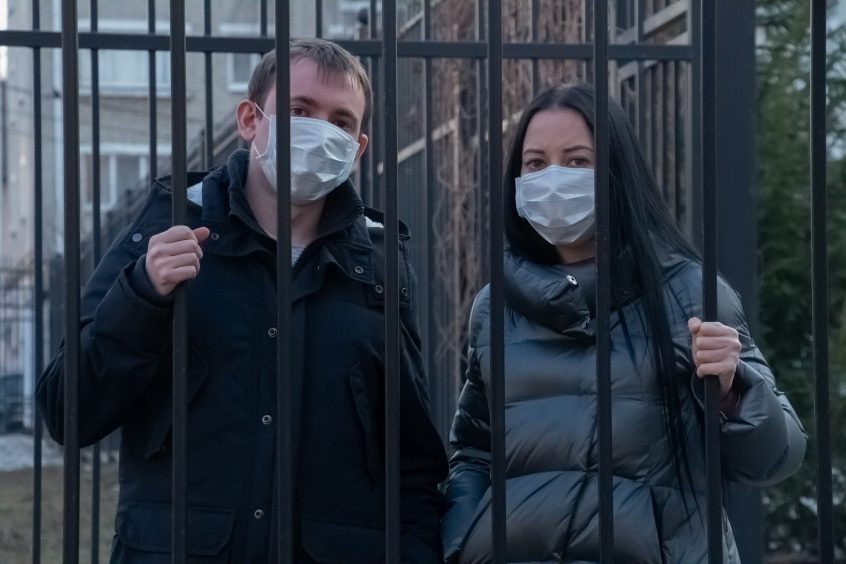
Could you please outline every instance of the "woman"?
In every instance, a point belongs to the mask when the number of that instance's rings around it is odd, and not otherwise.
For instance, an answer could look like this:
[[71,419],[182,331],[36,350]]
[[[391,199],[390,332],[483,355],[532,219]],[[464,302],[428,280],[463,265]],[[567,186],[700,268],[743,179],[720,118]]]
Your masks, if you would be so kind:
[[[804,456],[806,436],[788,400],[776,389],[772,373],[750,337],[738,296],[723,280],[719,281],[719,322],[701,322],[701,263],[668,213],[622,107],[609,100],[612,305],[611,319],[612,447],[616,560],[627,563],[697,563],[706,561],[704,452],[701,427],[704,374],[718,375],[721,391],[723,472],[727,479],[760,486],[775,483],[796,471]],[[596,393],[593,130],[594,91],[588,85],[560,85],[539,95],[526,109],[517,128],[506,169],[506,231],[509,247],[505,257],[506,435],[508,562],[597,562],[599,558]],[[490,386],[489,293],[487,287],[478,295],[471,314],[468,374],[452,429],[451,443],[455,450],[446,487],[448,509],[442,525],[447,562],[491,562],[489,390]],[[726,562],[739,562],[731,529],[724,517],[724,551]]]

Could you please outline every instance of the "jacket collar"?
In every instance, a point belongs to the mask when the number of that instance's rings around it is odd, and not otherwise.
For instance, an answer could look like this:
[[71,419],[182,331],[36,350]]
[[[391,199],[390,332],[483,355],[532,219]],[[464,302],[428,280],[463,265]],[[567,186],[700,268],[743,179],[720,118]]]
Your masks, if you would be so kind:
[[[506,300],[510,306],[522,314],[547,326],[558,332],[578,337],[593,337],[591,313],[595,300],[593,293],[584,291],[582,286],[565,264],[539,264],[506,251],[504,276]],[[611,307],[617,309],[638,298],[641,293],[635,277],[635,264],[627,249],[620,256],[621,271],[614,274],[615,282],[612,288]]]
[[[276,244],[258,224],[246,198],[244,189],[250,156],[248,150],[242,149],[233,152],[226,165],[214,169],[202,178],[202,223],[211,228],[214,253],[242,256],[259,251],[274,253]],[[334,247],[345,246],[352,250],[367,251],[372,248],[367,232],[363,214],[364,207],[349,178],[327,196],[323,212],[319,223],[317,241],[325,241]],[[353,264],[347,264],[336,257],[334,262],[342,263],[345,271],[350,270],[354,278],[362,278]]]
[[584,294],[572,277],[569,278],[564,265],[554,264],[538,264],[507,251],[504,266],[504,286],[506,302],[514,309],[523,315],[561,333],[584,337],[592,336],[589,329],[590,313]]

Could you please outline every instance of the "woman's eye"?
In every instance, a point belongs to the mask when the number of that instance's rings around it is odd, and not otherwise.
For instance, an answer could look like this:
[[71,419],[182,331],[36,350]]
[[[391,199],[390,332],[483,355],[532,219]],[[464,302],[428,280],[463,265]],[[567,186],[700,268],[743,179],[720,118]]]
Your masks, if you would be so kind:
[[545,164],[541,159],[533,159],[526,162],[524,166],[531,170],[538,170],[544,168]]
[[291,115],[295,117],[305,117],[306,113],[304,109],[300,107],[293,107],[295,108],[291,108]]
[[581,157],[577,157],[570,160],[568,164],[569,167],[578,168],[584,168],[589,166],[590,162],[585,158]]

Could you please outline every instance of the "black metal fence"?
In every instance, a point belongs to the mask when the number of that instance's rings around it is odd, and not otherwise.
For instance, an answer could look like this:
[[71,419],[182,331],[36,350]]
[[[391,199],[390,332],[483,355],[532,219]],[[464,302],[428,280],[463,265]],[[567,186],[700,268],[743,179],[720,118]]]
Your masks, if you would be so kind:
[[[704,250],[705,317],[715,319],[720,162],[717,144],[721,105],[730,104],[719,89],[718,46],[728,4],[709,0],[648,3],[644,0],[590,1],[583,8],[585,31],[579,41],[541,40],[538,0],[531,1],[528,41],[504,41],[502,0],[475,1],[472,30],[451,38],[437,37],[432,25],[444,3],[423,0],[419,18],[398,29],[396,3],[369,1],[367,37],[338,42],[368,63],[379,103],[369,130],[374,132],[373,150],[358,172],[363,196],[370,203],[380,204],[386,212],[385,317],[386,538],[388,562],[399,562],[399,378],[399,291],[396,219],[407,218],[419,235],[412,258],[432,289],[446,285],[436,277],[434,210],[446,184],[437,178],[438,155],[445,156],[442,125],[461,116],[437,115],[435,84],[438,65],[462,60],[473,77],[456,85],[458,98],[468,98],[477,114],[470,117],[473,172],[478,197],[480,264],[492,287],[492,469],[494,562],[505,562],[504,334],[502,145],[520,101],[559,76],[544,76],[545,67],[567,74],[564,65],[573,63],[574,75],[592,79],[596,87],[598,278],[597,288],[601,562],[613,562],[614,549],[611,476],[611,408],[608,322],[610,313],[607,95],[614,92],[634,118],[668,200]],[[41,1],[32,0],[32,29],[0,31],[0,45],[32,49],[33,61],[34,199],[35,203],[32,319],[35,330],[35,373],[44,367],[45,303],[42,120],[42,50],[61,49],[64,150],[64,250],[63,254],[65,366],[64,562],[78,562],[80,535],[80,459],[78,417],[80,283],[85,267],[80,239],[79,56],[90,49],[94,162],[100,162],[98,52],[105,49],[149,52],[150,177],[158,174],[156,52],[170,52],[172,118],[173,223],[184,223],[187,191],[186,53],[202,53],[205,63],[206,107],[202,163],[211,164],[217,158],[211,79],[213,53],[259,53],[278,48],[277,105],[284,108],[288,97],[288,18],[276,17],[274,38],[268,37],[268,1],[260,0],[259,37],[219,37],[211,35],[211,0],[204,0],[204,33],[186,36],[184,2],[170,1],[170,35],[156,33],[155,0],[148,1],[148,33],[120,34],[98,32],[98,0],[90,0],[91,32],[78,31],[77,0],[62,0],[61,32],[40,30]],[[819,561],[834,562],[827,331],[825,167],[825,0],[812,1],[812,196],[814,339],[818,455]],[[289,195],[281,188],[278,212],[278,400],[277,469],[279,562],[293,562],[293,469],[285,462],[292,443],[291,394],[285,377],[291,360]],[[173,562],[186,562],[186,313],[184,296],[178,293],[174,312]],[[709,483],[708,513],[709,562],[722,562],[721,486],[716,382],[710,378],[706,406],[706,449]],[[436,353],[438,318],[454,313],[432,292],[422,298],[429,373],[455,369],[461,362]],[[35,424],[32,562],[41,562],[41,425]],[[443,431],[455,406],[456,378],[432,378],[435,420]],[[93,241],[85,256],[95,263],[100,259],[104,234],[100,206],[100,172],[93,167]],[[278,120],[278,186],[289,183],[288,121]],[[527,91],[505,100],[503,70],[528,76]],[[422,116],[412,132],[399,130],[400,112],[419,107]],[[409,88],[399,73],[420,73],[423,88]],[[322,34],[323,1],[315,0],[318,36]],[[275,14],[289,14],[289,2],[276,0]],[[94,513],[91,544],[98,546],[98,515]],[[400,180],[409,180],[412,197],[399,194]],[[93,456],[96,500],[100,456]],[[731,10],[751,9],[752,2],[731,3]],[[617,81],[609,83],[609,67],[615,68]],[[752,81],[736,86],[749,93]]]

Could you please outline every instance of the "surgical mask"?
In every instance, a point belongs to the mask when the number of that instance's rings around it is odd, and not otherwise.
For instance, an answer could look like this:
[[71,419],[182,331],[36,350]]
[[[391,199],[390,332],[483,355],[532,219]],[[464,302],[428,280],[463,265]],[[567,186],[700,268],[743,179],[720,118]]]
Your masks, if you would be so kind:
[[[290,131],[291,135],[291,203],[302,205],[322,199],[348,178],[354,164],[359,144],[353,137],[341,129],[323,120],[300,117],[291,117]],[[257,105],[258,110],[269,120],[269,132],[267,146],[264,152],[260,154],[256,151],[256,157],[270,185],[276,190],[277,173],[276,156],[277,150],[276,127],[276,115],[267,116]]]
[[516,203],[518,215],[528,221],[541,237],[551,244],[565,246],[582,244],[595,235],[595,209],[594,170],[587,168],[573,168],[550,165],[542,170],[524,175],[516,178]]

